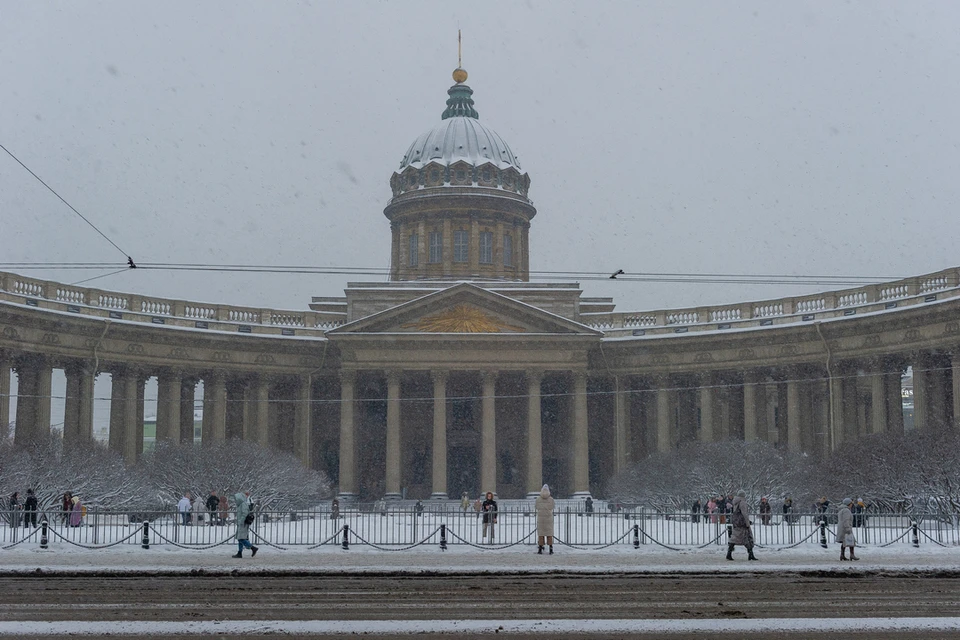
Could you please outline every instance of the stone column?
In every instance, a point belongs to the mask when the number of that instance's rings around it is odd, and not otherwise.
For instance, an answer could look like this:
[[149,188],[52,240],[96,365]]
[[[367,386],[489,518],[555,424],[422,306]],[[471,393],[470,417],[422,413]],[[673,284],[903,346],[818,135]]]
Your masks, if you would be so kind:
[[626,469],[629,463],[630,457],[631,408],[632,392],[631,382],[629,376],[617,376],[615,380],[614,455],[614,465],[613,474],[615,475]]
[[787,450],[793,452],[800,452],[802,448],[802,433],[801,388],[802,383],[798,378],[800,374],[796,369],[791,369],[786,383],[787,407]]
[[716,440],[716,431],[715,427],[716,421],[715,411],[716,381],[716,376],[711,373],[700,375],[699,399],[700,403],[700,422],[699,441],[708,443]]
[[109,450],[124,456],[125,450],[125,430],[124,426],[125,386],[124,378],[126,373],[121,367],[111,371],[111,397],[108,442]]
[[886,396],[887,400],[888,431],[899,434],[903,434],[904,430],[903,407],[902,376],[901,364],[897,363],[892,366],[893,370],[886,374],[885,381],[887,388]]
[[583,371],[574,371],[573,376],[573,444],[572,449],[573,461],[573,497],[590,496],[589,471],[589,447],[587,397],[587,373]]
[[887,392],[888,388],[887,379],[888,375],[884,366],[880,365],[873,368],[870,380],[871,402],[871,433],[886,433],[888,426],[888,405]]
[[356,371],[344,370],[340,372],[341,384],[340,425],[339,482],[339,489],[338,496],[342,499],[351,499],[356,496],[357,488],[355,475],[356,471],[355,438],[354,409]]
[[255,389],[254,393],[255,397],[254,439],[260,446],[265,448],[269,446],[269,397],[270,379],[264,375],[259,375],[255,383]]
[[913,389],[914,411],[914,429],[921,431],[929,428],[929,399],[928,390],[929,386],[928,382],[929,374],[927,370],[930,360],[922,355],[915,359],[913,365]]
[[11,377],[11,360],[5,355],[0,352],[0,437],[6,438],[9,432]]
[[844,386],[845,388],[844,379],[835,372],[829,379],[828,395],[830,404],[829,447],[830,451],[836,450],[844,441]]
[[[160,373],[158,378],[157,419],[157,440],[173,443],[178,443],[181,438],[181,399],[182,373],[177,370],[167,370]],[[192,413],[190,422],[192,426]]]
[[295,409],[294,440],[294,451],[303,466],[307,468],[312,468],[312,380],[309,374],[299,375]]
[[[953,428],[960,430],[960,347],[953,350],[951,357],[952,390],[953,410]],[[5,415],[9,415],[0,413],[0,423],[1,425]]]
[[744,439],[747,442],[752,442],[758,440],[758,424],[757,417],[758,405],[757,401],[758,381],[758,374],[754,371],[746,371],[743,375],[743,405]]
[[66,383],[66,393],[63,435],[65,445],[72,445],[84,442],[91,442],[93,438],[93,403],[95,374],[92,369],[92,364],[85,362],[75,362],[65,367]]
[[539,495],[543,483],[542,478],[542,463],[543,457],[542,438],[541,391],[543,372],[538,370],[526,371],[528,400],[527,459],[527,497],[534,497]]
[[178,439],[181,444],[186,444],[193,446],[195,439],[195,407],[197,378],[185,376],[181,378],[180,395],[180,407],[179,430]]
[[497,468],[495,394],[496,372],[490,371],[485,371],[481,373],[482,381],[482,390],[481,411],[482,415],[481,436],[481,492],[491,492],[496,496]]
[[661,376],[656,379],[656,404],[657,426],[657,451],[663,453],[671,451],[673,447],[672,438],[672,415],[670,381],[668,376]]
[[385,464],[386,470],[385,493],[385,499],[401,499],[401,372],[396,370],[386,371],[387,390],[386,443]]
[[[122,417],[123,443],[123,454],[124,460],[127,465],[135,464],[143,449],[142,435],[138,440],[138,432],[142,434],[142,413],[140,412],[139,393],[142,383],[139,371],[127,369],[124,373],[122,380],[123,388]],[[140,427],[138,430],[138,414],[139,416]]]
[[14,437],[14,441],[17,446],[26,446],[33,442],[36,436],[37,429],[38,381],[38,372],[35,361],[25,358],[17,363],[16,368],[18,379],[18,393],[16,413],[16,425]]
[[446,387],[449,376],[448,371],[433,371],[431,375],[433,382],[433,429],[432,452],[432,499],[447,499],[447,448]]
[[[205,421],[204,428],[209,424],[209,435],[205,430],[202,436],[202,441],[208,445],[226,441],[226,408],[227,394],[225,373],[221,371],[216,371],[204,378],[205,411],[209,405],[210,414],[209,422]],[[209,390],[210,402],[208,406],[206,400]]]

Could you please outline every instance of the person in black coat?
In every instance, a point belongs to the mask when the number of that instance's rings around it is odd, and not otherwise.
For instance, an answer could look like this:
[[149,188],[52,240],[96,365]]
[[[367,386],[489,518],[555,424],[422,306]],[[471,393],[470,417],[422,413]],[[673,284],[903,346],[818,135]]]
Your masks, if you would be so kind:
[[36,527],[37,523],[38,501],[32,489],[27,489],[27,496],[24,503],[24,525],[28,526]]
[[214,491],[211,491],[205,502],[206,509],[210,515],[210,526],[214,526],[218,518],[218,514],[220,503],[220,499]]
[[697,499],[693,504],[691,508],[691,522],[698,523],[700,519],[700,514],[702,510],[702,504],[700,499]]
[[494,499],[492,492],[486,492],[486,498],[481,506],[481,511],[483,515],[482,534],[482,538],[486,538],[489,526],[489,541],[493,544],[494,536],[494,530],[497,519],[498,507],[497,503]]

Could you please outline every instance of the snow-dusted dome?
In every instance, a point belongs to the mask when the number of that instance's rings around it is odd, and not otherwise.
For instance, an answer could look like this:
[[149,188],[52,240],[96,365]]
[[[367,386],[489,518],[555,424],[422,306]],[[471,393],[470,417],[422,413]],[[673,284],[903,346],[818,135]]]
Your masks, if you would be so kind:
[[457,161],[464,161],[475,167],[489,163],[500,169],[515,168],[520,175],[525,173],[510,148],[498,133],[480,123],[472,98],[473,91],[467,85],[457,84],[448,90],[447,108],[442,115],[442,122],[435,127],[419,136],[410,146],[401,161],[398,174],[408,167],[419,169],[434,161],[447,168]]

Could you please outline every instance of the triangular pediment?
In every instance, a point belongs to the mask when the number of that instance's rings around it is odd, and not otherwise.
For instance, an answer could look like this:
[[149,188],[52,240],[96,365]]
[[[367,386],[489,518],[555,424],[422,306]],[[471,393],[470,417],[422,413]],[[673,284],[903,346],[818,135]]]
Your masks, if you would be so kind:
[[444,289],[341,326],[328,332],[328,336],[364,334],[446,334],[467,335],[471,334],[568,335],[600,336],[602,332],[498,293],[490,291],[469,283],[458,283]]

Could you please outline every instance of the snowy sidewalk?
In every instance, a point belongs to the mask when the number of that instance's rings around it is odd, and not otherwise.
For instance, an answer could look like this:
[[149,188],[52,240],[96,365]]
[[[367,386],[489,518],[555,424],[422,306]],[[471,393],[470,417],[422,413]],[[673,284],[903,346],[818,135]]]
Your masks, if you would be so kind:
[[622,546],[595,551],[587,551],[558,546],[556,556],[537,555],[534,547],[520,546],[502,550],[484,550],[463,546],[451,546],[446,552],[433,545],[405,551],[382,551],[355,544],[347,551],[334,546],[311,550],[295,548],[285,551],[263,546],[256,557],[230,558],[236,547],[226,545],[201,551],[180,549],[166,545],[154,545],[148,551],[134,545],[123,545],[103,550],[57,547],[42,551],[35,543],[0,551],[0,574],[32,572],[191,573],[201,570],[205,573],[256,572],[333,574],[374,573],[530,574],[550,572],[577,573],[711,573],[836,571],[841,572],[960,572],[960,547],[940,547],[925,545],[918,549],[903,545],[884,548],[858,547],[861,562],[838,562],[839,547],[832,545],[827,549],[809,547],[779,551],[758,549],[759,562],[746,562],[746,552],[738,546],[734,563],[724,560],[725,546],[696,550],[672,551],[647,545],[637,549]]

